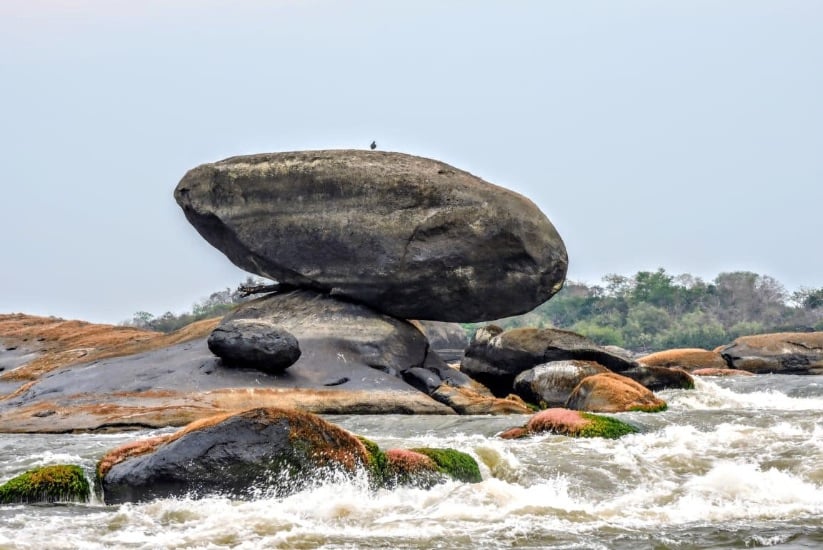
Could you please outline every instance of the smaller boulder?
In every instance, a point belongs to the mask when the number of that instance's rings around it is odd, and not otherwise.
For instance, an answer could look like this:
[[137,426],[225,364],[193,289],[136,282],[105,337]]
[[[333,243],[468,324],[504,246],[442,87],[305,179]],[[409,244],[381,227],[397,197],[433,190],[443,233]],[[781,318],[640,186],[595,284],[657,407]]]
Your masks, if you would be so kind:
[[563,406],[574,388],[586,377],[596,374],[609,372],[609,370],[596,362],[575,360],[556,361],[539,365],[521,373],[514,379],[514,392],[528,402],[539,406],[543,408]]
[[471,415],[488,414],[493,415],[516,414],[528,414],[532,412],[526,403],[516,395],[510,395],[504,398],[496,397],[481,385],[476,383],[472,386],[462,387],[456,387],[443,382],[429,395],[436,400],[454,409],[458,414]]
[[628,434],[637,433],[638,429],[617,419],[563,408],[551,408],[539,412],[530,418],[525,426],[512,428],[503,432],[498,436],[504,439],[517,439],[543,433],[549,433],[574,437],[599,437],[615,439]]
[[476,483],[483,480],[477,462],[468,454],[451,449],[423,448],[415,449],[391,449],[386,451],[385,455],[388,463],[386,484],[390,486],[403,485],[411,485],[427,488],[450,479],[468,483]]
[[653,366],[641,366],[622,372],[622,375],[636,381],[651,391],[658,391],[666,389],[694,389],[694,379],[685,371],[678,368],[673,368]]
[[275,373],[281,372],[296,362],[301,354],[298,341],[292,334],[283,328],[264,320],[252,319],[235,319],[225,321],[215,328],[208,339],[208,347],[213,353],[221,358],[226,366],[231,366],[253,368],[264,372]]
[[656,397],[651,391],[632,379],[613,373],[602,373],[585,378],[573,391],[566,403],[565,408],[583,411],[612,413],[633,411],[654,412],[664,411],[667,407],[666,402]]
[[793,333],[788,332],[738,337],[730,344],[717,350],[731,367],[758,374],[779,374],[818,375],[823,374],[823,332]]
[[11,479],[0,486],[0,504],[26,504],[64,502],[88,502],[91,493],[90,485],[81,467],[74,465],[52,465],[32,469]]

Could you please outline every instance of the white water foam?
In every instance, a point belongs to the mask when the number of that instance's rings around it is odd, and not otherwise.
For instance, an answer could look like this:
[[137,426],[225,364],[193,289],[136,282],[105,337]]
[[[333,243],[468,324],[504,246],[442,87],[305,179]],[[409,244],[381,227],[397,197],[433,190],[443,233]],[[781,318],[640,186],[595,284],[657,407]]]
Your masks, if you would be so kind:
[[823,410],[823,398],[811,397],[791,397],[781,391],[773,389],[743,393],[736,392],[729,388],[723,387],[712,381],[699,377],[695,377],[695,390],[682,390],[661,392],[661,396],[667,400],[670,408],[699,410],[714,409],[743,409],[801,411],[805,410],[818,411]]

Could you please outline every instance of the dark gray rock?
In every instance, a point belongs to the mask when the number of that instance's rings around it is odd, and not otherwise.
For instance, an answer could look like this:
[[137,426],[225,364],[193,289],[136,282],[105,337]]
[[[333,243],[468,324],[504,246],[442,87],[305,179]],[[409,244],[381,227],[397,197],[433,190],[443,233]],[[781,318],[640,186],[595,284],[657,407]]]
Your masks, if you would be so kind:
[[208,346],[211,351],[222,359],[224,365],[254,368],[264,372],[281,372],[298,360],[301,353],[297,339],[286,330],[266,321],[239,319],[222,323],[212,333],[208,339]]
[[187,218],[203,237],[239,267],[284,284],[348,298],[399,318],[468,322],[494,319],[529,311],[561,289],[567,267],[567,254],[562,240],[546,216],[528,199],[443,163],[399,153],[348,150],[291,152],[236,157],[194,168],[184,176],[174,193]]
[[101,460],[103,496],[107,504],[148,501],[153,499],[185,496],[197,498],[209,495],[225,495],[237,498],[253,498],[268,495],[284,495],[299,491],[304,486],[331,470],[351,473],[367,464],[367,455],[362,443],[354,435],[311,414],[272,408],[250,410],[190,431],[183,430],[180,435],[159,442],[151,452],[130,458],[124,448],[114,450]]
[[682,369],[657,366],[640,365],[634,368],[621,372],[622,375],[639,383],[654,392],[666,389],[694,389],[694,378]]
[[573,360],[559,361],[542,364],[522,372],[514,379],[514,392],[527,402],[546,408],[557,407],[563,407],[572,391],[582,380],[588,376],[610,371],[596,362]]
[[506,331],[494,325],[490,325],[477,330],[465,353],[461,366],[461,371],[488,387],[495,395],[504,396],[512,391],[514,379],[521,373],[540,364],[556,361],[575,360],[596,362],[614,372],[623,372],[639,365],[635,362],[611,353],[581,335],[572,332],[556,329],[519,328]]

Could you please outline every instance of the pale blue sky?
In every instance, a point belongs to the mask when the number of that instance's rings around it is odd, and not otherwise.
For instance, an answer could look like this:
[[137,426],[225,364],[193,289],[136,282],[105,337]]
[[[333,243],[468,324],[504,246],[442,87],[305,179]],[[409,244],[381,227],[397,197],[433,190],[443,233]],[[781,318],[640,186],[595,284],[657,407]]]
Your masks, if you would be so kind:
[[382,148],[436,158],[527,195],[551,218],[568,246],[571,279],[595,282],[605,273],[628,273],[660,267],[710,278],[722,271],[749,270],[774,276],[790,289],[823,286],[823,6],[818,0],[493,2],[402,1],[4,0],[0,3],[0,251],[0,312],[23,312],[107,322],[127,320],[136,311],[181,311],[216,289],[235,285],[245,276],[188,225],[171,192],[189,167],[238,154],[285,150],[365,147],[375,138]]

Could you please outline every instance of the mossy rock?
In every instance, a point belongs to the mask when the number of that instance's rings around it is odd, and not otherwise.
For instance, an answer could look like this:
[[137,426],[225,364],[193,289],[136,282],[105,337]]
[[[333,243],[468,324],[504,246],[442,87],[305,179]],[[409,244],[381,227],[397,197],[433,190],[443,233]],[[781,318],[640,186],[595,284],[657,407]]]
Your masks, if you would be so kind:
[[641,412],[652,413],[663,412],[667,410],[668,406],[666,402],[661,402],[663,403],[652,405],[646,405],[633,407],[629,410],[632,412]]
[[440,472],[456,480],[470,483],[474,483],[482,481],[482,477],[477,462],[470,455],[451,449],[425,448],[417,448],[411,450],[429,457],[434,461]]
[[585,419],[591,421],[577,433],[577,437],[600,437],[610,439],[616,439],[628,434],[638,433],[638,429],[631,425],[615,418],[597,415],[589,413],[581,412],[581,416]]
[[385,453],[379,447],[376,443],[362,436],[357,436],[366,449],[368,457],[367,462],[368,473],[373,487],[379,487],[384,485],[390,475],[389,462]]
[[54,465],[31,469],[0,486],[0,503],[4,504],[17,503],[46,503],[65,501],[86,502],[90,499],[91,488],[81,467],[74,465]]

